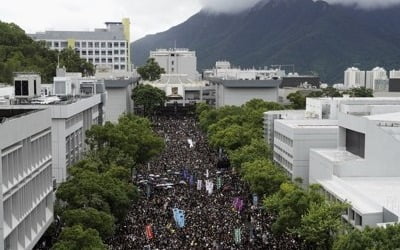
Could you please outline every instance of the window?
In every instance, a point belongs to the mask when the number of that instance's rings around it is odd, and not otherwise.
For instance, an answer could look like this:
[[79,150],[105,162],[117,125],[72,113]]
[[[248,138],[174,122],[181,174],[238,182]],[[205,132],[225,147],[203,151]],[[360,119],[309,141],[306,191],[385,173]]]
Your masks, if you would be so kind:
[[95,63],[99,63],[99,58],[95,58]]
[[87,43],[86,42],[82,42],[82,47],[85,48],[87,47]]
[[101,53],[97,50],[95,50],[95,55],[99,55]]
[[118,65],[114,65],[114,69],[118,70],[119,68],[119,66]]
[[114,50],[114,54],[117,55],[119,54],[119,51],[118,50]]
[[93,55],[93,51],[91,50],[89,50],[88,53],[88,55]]
[[346,150],[354,154],[363,158],[364,158],[365,154],[365,134],[360,133],[352,130],[346,129]]
[[125,47],[125,42],[120,42],[120,47]]
[[114,47],[118,47],[118,42],[114,42]]
[[89,48],[93,48],[93,42],[88,42],[88,46]]
[[82,53],[82,55],[87,55],[87,51],[85,50],[83,50]]
[[106,63],[106,58],[102,58],[101,61],[102,63]]
[[29,93],[28,81],[21,81],[22,85],[22,95],[26,96],[30,94]]
[[125,58],[123,57],[121,57],[120,60],[120,62],[125,62]]
[[79,48],[80,46],[80,42],[75,42],[75,47]]
[[125,70],[125,65],[121,65],[120,68],[121,70]]
[[59,42],[54,42],[54,47],[59,47]]
[[94,42],[95,48],[99,48],[99,42],[95,42],[95,44]]
[[34,82],[34,95],[37,95],[37,84],[35,79]]
[[125,55],[125,50],[120,50],[120,54],[122,55]]
[[61,42],[61,46],[62,48],[66,48],[68,45],[68,43],[66,42]]
[[108,42],[107,45],[108,48],[112,48],[112,42]]
[[106,47],[106,43],[105,42],[101,42],[101,48],[105,48]]
[[112,55],[112,51],[109,51],[108,50],[107,55],[111,56]]
[[108,63],[112,63],[112,58],[108,58]]
[[106,51],[102,50],[101,53],[101,55],[106,55]]

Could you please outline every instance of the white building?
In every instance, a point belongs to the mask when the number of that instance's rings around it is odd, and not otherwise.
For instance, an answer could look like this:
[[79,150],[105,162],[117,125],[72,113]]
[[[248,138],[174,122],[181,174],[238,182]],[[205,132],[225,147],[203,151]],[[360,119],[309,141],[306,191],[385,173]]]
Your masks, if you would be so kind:
[[276,69],[256,69],[254,68],[250,69],[232,68],[230,62],[226,61],[217,61],[214,69],[209,70],[205,70],[204,73],[205,77],[218,78],[225,80],[259,80],[276,79],[280,79],[286,75],[284,70]]
[[312,148],[337,148],[337,142],[338,128],[336,120],[322,120],[318,119],[302,120],[289,120],[277,119],[274,123],[274,135],[273,158],[276,163],[282,167],[291,179],[301,178],[304,186],[308,186],[309,166],[309,150]]
[[303,120],[305,116],[305,110],[278,110],[276,111],[269,111],[264,113],[264,119],[263,123],[264,133],[264,138],[269,145],[271,149],[273,149],[274,143],[274,121],[278,119],[289,120]]
[[187,74],[163,74],[159,80],[152,82],[145,82],[145,84],[149,84],[162,90],[166,93],[167,99],[167,105],[176,103],[180,105],[185,106],[189,104],[201,102],[206,102],[211,105],[215,105],[215,86],[210,86],[209,81],[203,81],[199,80],[195,81],[188,78]]
[[376,67],[370,71],[367,71],[366,74],[366,83],[365,87],[371,89],[375,90],[376,89],[378,84],[379,84],[378,81],[388,81],[387,72],[384,68],[378,67]]
[[121,80],[106,80],[104,81],[107,94],[107,106],[105,112],[105,121],[117,122],[121,115],[126,114],[133,113],[134,109],[133,101],[131,97],[132,91],[138,83],[138,78],[131,78],[133,79]]
[[179,48],[173,49],[158,49],[154,51],[150,51],[150,58],[154,58],[156,62],[160,65],[160,67],[164,68],[167,75],[172,74],[176,74],[187,75],[189,79],[195,81],[200,79],[200,75],[197,70],[197,59],[195,51],[189,51],[189,49]]
[[346,89],[349,89],[357,87],[365,87],[366,79],[366,72],[364,71],[359,70],[358,68],[352,67],[350,68],[348,68],[344,73],[344,85]]
[[245,80],[223,80],[215,78],[208,79],[211,83],[215,85],[215,93],[216,107],[220,107],[228,105],[240,106],[253,99],[261,99],[265,101],[274,102],[278,102],[279,93],[278,91],[281,80],[253,80],[249,81]]
[[0,153],[1,159],[0,163],[1,175],[1,197],[0,216],[1,220],[0,249],[32,249],[53,221],[53,186],[52,179],[51,110],[34,110],[23,107],[23,109],[15,107],[11,108],[0,106]]
[[130,22],[129,18],[125,18],[120,22],[106,22],[106,29],[96,29],[93,31],[47,31],[28,35],[33,38],[32,39],[40,41],[45,41],[50,49],[56,50],[60,51],[68,47],[76,50],[84,60],[92,63],[96,66],[96,70],[116,72],[121,71],[131,71],[130,50]]
[[400,70],[391,70],[389,75],[391,76],[388,78],[393,79],[399,79],[400,77]]

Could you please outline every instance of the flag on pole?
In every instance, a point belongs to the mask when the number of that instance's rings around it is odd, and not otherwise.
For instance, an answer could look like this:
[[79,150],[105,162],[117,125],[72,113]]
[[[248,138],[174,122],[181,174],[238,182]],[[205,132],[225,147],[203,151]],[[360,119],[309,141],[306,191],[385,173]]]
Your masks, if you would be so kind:
[[149,240],[154,238],[153,229],[152,231],[152,227],[150,224],[146,226],[145,229],[146,238]]
[[240,244],[241,242],[241,228],[236,228],[234,231],[234,240],[236,244]]

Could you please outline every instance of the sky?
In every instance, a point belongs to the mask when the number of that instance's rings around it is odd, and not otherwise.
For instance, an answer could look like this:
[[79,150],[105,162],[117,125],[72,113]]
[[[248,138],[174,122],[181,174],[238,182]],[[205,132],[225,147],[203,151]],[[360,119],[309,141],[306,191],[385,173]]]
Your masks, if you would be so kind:
[[[0,20],[6,22],[14,22],[22,28],[28,33],[33,33],[48,30],[79,30],[88,31],[97,28],[103,28],[106,21],[120,21],[125,17],[129,17],[131,21],[131,40],[134,41],[148,34],[152,34],[163,31],[181,23],[202,9],[208,10],[212,12],[222,12],[227,13],[238,12],[253,6],[259,2],[268,0],[97,0],[93,1],[75,0],[41,0],[37,1],[27,0],[13,0],[2,3],[0,10]],[[393,4],[399,4],[400,0],[325,0],[332,3],[357,4],[363,8],[387,7]]]

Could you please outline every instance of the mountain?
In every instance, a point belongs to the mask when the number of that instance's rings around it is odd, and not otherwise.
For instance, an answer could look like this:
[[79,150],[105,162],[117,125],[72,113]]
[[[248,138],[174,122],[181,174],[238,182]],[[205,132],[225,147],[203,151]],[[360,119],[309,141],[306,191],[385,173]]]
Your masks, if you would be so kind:
[[376,66],[382,66],[389,70],[393,68],[400,68],[400,14],[400,5],[384,9],[365,10],[353,6],[331,5],[323,1],[303,0],[272,0],[257,5],[252,9],[236,14],[218,14],[202,11],[196,14],[183,23],[163,32],[153,35],[149,35],[132,43],[133,61],[137,66],[143,64],[149,55],[149,51],[158,48],[172,48],[176,40],[177,47],[188,48],[197,52],[199,70],[213,67],[216,60],[228,60],[235,65],[246,67],[260,67],[279,64],[295,64],[297,72],[304,73],[316,72],[321,76],[322,80],[331,83],[343,81],[343,72],[347,67],[355,65],[360,68],[368,70]]

